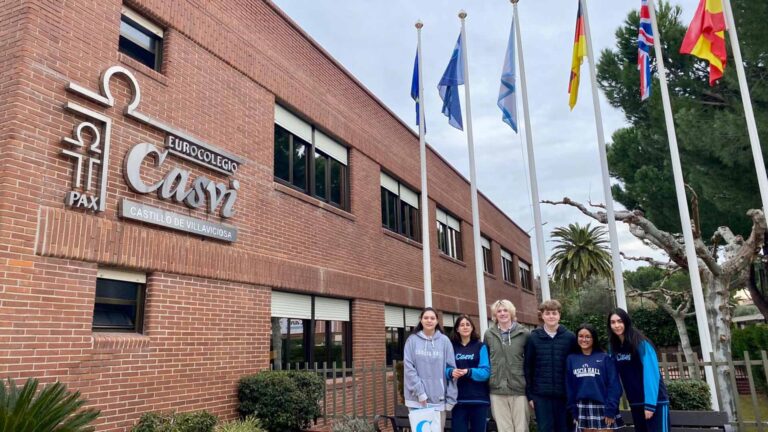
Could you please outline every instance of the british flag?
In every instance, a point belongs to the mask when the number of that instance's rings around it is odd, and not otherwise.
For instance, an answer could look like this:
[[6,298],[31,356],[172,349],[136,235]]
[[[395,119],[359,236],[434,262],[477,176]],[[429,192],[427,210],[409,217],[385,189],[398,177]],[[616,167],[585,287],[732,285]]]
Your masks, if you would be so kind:
[[647,0],[641,0],[640,21],[638,39],[638,68],[640,72],[640,90],[641,100],[645,100],[650,96],[651,88],[651,71],[650,50],[654,42],[648,2]]

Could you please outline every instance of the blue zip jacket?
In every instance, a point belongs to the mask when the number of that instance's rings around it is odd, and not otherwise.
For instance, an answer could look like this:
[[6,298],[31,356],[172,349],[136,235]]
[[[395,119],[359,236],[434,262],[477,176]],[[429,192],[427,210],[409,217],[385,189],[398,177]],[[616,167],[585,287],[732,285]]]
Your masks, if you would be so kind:
[[581,353],[575,353],[568,356],[566,363],[567,367],[566,384],[568,399],[568,407],[575,419],[579,417],[577,403],[583,400],[587,400],[597,402],[605,406],[605,416],[615,418],[618,414],[618,406],[622,391],[615,362],[609,355],[603,352],[594,352],[588,356]]
[[[466,346],[459,343],[453,344],[457,369],[468,369],[468,373],[457,380],[458,392],[457,404],[490,404],[488,381],[491,371],[487,346],[478,340],[470,341]],[[449,378],[449,380],[454,368],[449,367],[446,373]]]
[[665,385],[660,374],[657,356],[655,350],[648,341],[643,340],[638,347],[637,352],[633,352],[628,343],[622,344],[618,351],[611,354],[614,359],[630,405],[635,406],[641,405],[648,411],[655,412],[658,404],[668,404],[669,399]]

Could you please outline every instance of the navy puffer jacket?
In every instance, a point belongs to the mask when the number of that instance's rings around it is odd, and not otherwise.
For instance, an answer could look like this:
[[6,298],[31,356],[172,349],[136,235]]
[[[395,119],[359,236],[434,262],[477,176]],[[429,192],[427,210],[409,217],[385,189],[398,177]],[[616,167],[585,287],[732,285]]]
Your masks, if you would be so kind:
[[550,337],[541,326],[531,332],[526,344],[525,353],[524,368],[526,379],[526,395],[530,401],[535,396],[555,398],[566,398],[566,362],[568,355],[577,351],[578,347],[576,337],[571,331],[560,325],[554,338]]

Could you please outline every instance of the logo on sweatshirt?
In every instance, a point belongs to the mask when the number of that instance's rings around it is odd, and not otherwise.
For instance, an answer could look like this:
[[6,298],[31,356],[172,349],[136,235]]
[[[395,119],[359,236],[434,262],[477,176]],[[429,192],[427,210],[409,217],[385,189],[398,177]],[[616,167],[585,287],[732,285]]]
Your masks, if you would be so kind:
[[415,355],[420,356],[434,358],[439,357],[441,353],[438,351],[430,351],[423,349],[416,349],[415,351]]
[[597,368],[589,367],[589,364],[584,364],[582,367],[573,369],[573,374],[578,378],[587,377],[591,377],[600,376],[600,370]]
[[631,354],[616,354],[616,361],[631,361]]
[[472,354],[456,354],[456,360],[474,360],[474,353]]

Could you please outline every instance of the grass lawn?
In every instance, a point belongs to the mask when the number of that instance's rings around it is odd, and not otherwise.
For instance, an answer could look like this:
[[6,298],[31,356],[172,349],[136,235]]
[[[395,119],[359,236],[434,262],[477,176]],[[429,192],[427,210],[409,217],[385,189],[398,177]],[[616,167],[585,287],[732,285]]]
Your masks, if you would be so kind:
[[[750,395],[740,395],[739,398],[740,407],[743,413],[743,417],[744,421],[756,421],[755,409]],[[763,431],[768,431],[768,396],[762,394],[758,394],[757,401],[760,417],[763,424]],[[758,431],[757,426],[744,427],[744,432]]]

